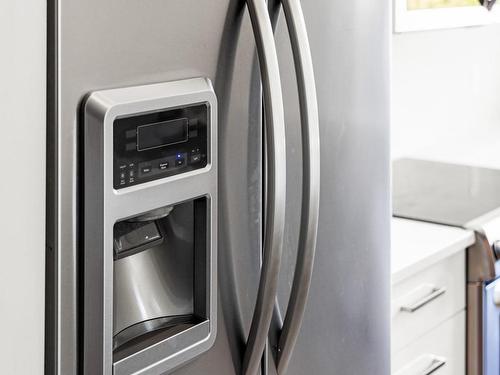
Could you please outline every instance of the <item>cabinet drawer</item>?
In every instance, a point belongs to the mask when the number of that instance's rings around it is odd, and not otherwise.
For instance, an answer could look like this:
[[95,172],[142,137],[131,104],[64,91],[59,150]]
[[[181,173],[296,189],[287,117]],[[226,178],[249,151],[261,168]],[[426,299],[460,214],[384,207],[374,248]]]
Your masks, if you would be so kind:
[[443,260],[421,272],[398,283],[393,286],[391,307],[392,317],[392,350],[396,351],[411,343],[458,312],[464,309],[466,304],[465,251],[463,251]]
[[462,312],[443,323],[405,348],[392,355],[392,375],[465,375],[465,311]]

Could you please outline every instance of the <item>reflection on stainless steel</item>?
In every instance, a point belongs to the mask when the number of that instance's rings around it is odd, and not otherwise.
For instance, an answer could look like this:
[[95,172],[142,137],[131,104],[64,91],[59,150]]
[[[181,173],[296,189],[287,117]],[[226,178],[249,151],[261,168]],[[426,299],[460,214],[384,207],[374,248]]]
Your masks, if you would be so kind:
[[[173,214],[157,223],[165,234],[165,239],[162,244],[136,254],[115,260],[114,265],[114,313],[113,336],[138,323],[169,316],[192,315],[194,310],[193,284],[194,276],[193,230],[192,203],[187,203],[175,210]],[[172,229],[172,221],[177,226],[183,225],[185,237],[179,238]]]
[[286,152],[283,101],[277,53],[273,33],[266,2],[262,0],[247,0],[247,5],[254,33],[261,74],[265,122],[267,139],[266,150],[268,159],[267,166],[267,189],[265,231],[261,273],[255,307],[242,365],[242,374],[257,374],[265,347],[271,322],[278,285],[282,251],[285,220],[286,178]]
[[483,317],[482,313],[483,309],[483,282],[470,282],[469,280],[467,287],[467,370],[467,374],[474,375],[482,375],[483,361],[482,362],[483,346]]
[[154,319],[141,322],[129,327],[114,335],[113,342],[113,350],[117,349],[122,345],[134,339],[151,332],[185,323],[189,323],[193,321],[192,315],[185,315],[181,316],[171,316]]
[[301,124],[303,164],[302,201],[297,260],[289,302],[279,340],[277,354],[277,370],[280,375],[286,373],[302,325],[312,278],[316,247],[319,216],[320,184],[320,151],[319,118],[315,79],[312,58],[306,25],[300,1],[292,0],[283,0],[282,4],[289,32],[295,67],[299,97]]
[[150,221],[157,220],[163,218],[164,218],[170,214],[174,207],[172,206],[165,206],[167,207],[163,207],[155,209],[141,215],[128,219],[128,221],[133,222],[137,222]]

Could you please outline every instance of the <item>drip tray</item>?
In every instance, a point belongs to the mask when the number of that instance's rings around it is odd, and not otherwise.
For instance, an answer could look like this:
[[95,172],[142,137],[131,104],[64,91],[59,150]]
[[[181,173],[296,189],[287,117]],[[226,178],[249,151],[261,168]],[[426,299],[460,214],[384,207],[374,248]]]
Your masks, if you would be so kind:
[[161,318],[139,323],[126,329],[115,335],[113,342],[114,347],[113,356],[113,361],[116,362],[134,353],[149,347],[192,327],[204,320],[191,315],[187,316],[180,316]]

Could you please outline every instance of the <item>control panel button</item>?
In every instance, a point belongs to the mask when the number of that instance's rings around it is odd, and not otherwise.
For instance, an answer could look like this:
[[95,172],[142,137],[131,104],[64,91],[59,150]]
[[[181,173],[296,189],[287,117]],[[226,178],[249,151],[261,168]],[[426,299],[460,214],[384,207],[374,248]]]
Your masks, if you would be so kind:
[[177,153],[175,161],[175,166],[179,167],[180,166],[184,165],[185,161],[185,157],[187,156],[187,153]]
[[119,177],[121,180],[125,179],[125,175],[126,175],[125,171],[121,171],[120,173],[120,177]]
[[129,177],[131,178],[135,177],[135,171],[133,170],[129,170]]
[[147,174],[151,172],[152,170],[152,169],[151,165],[146,165],[148,166],[142,166],[141,170],[142,174]]
[[127,130],[125,133],[125,137],[128,139],[135,138],[136,136],[136,130],[135,128],[133,129]]
[[169,166],[169,162],[167,161],[163,161],[165,162],[160,162],[159,164],[159,168],[160,170],[164,170],[168,168]]
[[191,157],[191,163],[196,163],[201,161],[201,154],[197,153],[198,154],[192,154]]

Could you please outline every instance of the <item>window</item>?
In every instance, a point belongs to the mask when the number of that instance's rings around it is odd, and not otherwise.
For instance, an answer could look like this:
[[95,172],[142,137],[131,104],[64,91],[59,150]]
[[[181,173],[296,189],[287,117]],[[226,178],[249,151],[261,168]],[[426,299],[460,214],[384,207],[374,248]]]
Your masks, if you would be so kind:
[[489,11],[484,7],[480,5],[479,0],[394,0],[394,20],[395,32],[399,32],[423,30],[437,29],[458,27],[489,24],[491,23],[500,22],[500,4]]

